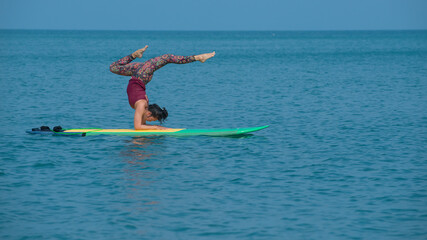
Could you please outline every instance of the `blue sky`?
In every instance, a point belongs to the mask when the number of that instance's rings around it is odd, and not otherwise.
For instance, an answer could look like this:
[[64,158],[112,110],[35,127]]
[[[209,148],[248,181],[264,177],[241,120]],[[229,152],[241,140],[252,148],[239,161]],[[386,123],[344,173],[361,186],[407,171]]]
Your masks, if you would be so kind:
[[427,29],[427,0],[270,0],[123,0],[0,0],[0,29],[65,29],[88,30],[382,30]]

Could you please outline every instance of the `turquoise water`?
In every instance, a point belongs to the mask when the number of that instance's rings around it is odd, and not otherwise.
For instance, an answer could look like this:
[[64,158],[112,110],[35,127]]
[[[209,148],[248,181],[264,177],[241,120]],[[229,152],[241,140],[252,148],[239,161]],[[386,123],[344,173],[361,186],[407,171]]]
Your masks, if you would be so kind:
[[[1,91],[0,180],[0,239],[427,239],[427,234],[427,100],[427,31],[317,32],[134,32],[82,31],[0,31],[0,87]],[[126,91],[128,78],[109,73],[109,64],[146,44],[150,46],[142,60],[166,53],[189,55],[216,50],[217,56],[203,64],[169,65],[157,71],[147,88],[150,101],[166,107],[170,114],[165,126],[181,128],[227,128],[271,125],[268,129],[238,138],[222,137],[148,137],[144,138],[109,136],[77,138],[27,135],[24,130],[43,125],[71,128],[133,128],[133,111],[128,105]]]

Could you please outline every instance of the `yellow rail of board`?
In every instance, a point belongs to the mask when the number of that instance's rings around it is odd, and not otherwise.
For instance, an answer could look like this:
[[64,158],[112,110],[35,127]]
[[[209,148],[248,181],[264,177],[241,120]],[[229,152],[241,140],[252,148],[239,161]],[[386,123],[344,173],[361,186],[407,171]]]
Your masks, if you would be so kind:
[[114,132],[119,133],[138,132],[175,132],[183,130],[184,129],[176,129],[158,130],[143,130],[125,129],[70,129],[63,132],[68,133],[76,133],[89,132],[108,133]]

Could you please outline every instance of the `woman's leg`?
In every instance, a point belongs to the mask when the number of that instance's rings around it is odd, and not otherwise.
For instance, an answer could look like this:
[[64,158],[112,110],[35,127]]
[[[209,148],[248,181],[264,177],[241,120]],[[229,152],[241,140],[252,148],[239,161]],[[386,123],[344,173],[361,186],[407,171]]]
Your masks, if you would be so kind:
[[113,62],[110,66],[110,71],[116,74],[121,75],[128,76],[132,76],[142,67],[142,63],[130,63],[135,59],[130,55],[123,58],[118,60],[119,61]]
[[194,56],[177,56],[170,54],[166,54],[161,56],[153,58],[145,62],[143,66],[142,71],[141,70],[137,72],[136,76],[140,79],[146,84],[148,84],[151,80],[154,72],[169,63],[182,64],[193,62],[195,61],[195,60]]
[[176,56],[172,54],[166,54],[146,61],[150,63],[147,69],[146,70],[147,74],[149,71],[151,74],[155,71],[159,69],[169,63],[182,64],[193,62],[195,61],[195,57],[193,56]]
[[[143,71],[138,74],[142,76],[140,77],[145,83],[146,84],[150,81],[154,72],[155,71],[168,64],[169,63],[179,64],[183,64],[190,63],[195,61],[199,61],[203,62],[212,57],[215,55],[215,51],[211,53],[192,56],[178,56],[171,54],[167,54],[151,59],[144,63]],[[143,78],[142,75],[146,75]]]

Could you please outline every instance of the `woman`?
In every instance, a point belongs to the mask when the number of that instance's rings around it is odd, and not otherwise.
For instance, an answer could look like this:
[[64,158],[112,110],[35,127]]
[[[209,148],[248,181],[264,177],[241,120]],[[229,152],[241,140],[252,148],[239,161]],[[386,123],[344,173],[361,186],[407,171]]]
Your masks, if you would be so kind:
[[148,121],[154,121],[158,120],[161,124],[167,117],[168,113],[165,108],[161,109],[157,104],[150,104],[146,92],[146,84],[148,84],[152,78],[154,71],[155,71],[169,63],[183,64],[197,61],[204,62],[215,55],[215,52],[192,56],[177,56],[170,54],[166,54],[149,60],[143,63],[131,63],[136,57],[141,58],[148,46],[145,47],[136,51],[130,55],[123,58],[115,62],[110,65],[110,71],[116,74],[127,76],[132,76],[129,82],[127,89],[128,98],[130,106],[135,109],[134,122],[134,126],[135,130],[155,130],[170,129],[168,128],[156,125],[149,125],[145,123]]

